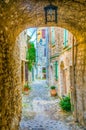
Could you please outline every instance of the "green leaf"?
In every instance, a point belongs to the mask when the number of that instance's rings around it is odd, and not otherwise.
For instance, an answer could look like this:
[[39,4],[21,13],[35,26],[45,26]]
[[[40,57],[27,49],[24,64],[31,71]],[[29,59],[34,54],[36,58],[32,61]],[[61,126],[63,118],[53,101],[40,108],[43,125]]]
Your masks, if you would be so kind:
[[28,48],[26,54],[26,58],[28,61],[28,68],[30,72],[32,70],[33,64],[36,60],[36,51],[34,45],[34,43],[28,43]]
[[70,97],[68,96],[63,97],[65,98],[60,98],[60,100],[59,104],[62,109],[66,111],[71,111],[71,106]]

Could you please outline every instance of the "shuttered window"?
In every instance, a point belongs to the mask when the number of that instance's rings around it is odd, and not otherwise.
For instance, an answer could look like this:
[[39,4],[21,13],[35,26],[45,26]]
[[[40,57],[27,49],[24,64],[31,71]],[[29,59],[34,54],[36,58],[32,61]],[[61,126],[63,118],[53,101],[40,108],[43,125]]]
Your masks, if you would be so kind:
[[56,60],[54,64],[55,66],[55,79],[58,80],[58,62]]
[[55,28],[53,26],[51,29],[51,41],[52,45],[55,45]]
[[42,38],[45,39],[45,29],[42,29]]
[[44,57],[46,57],[46,48],[44,48]]
[[68,30],[64,29],[64,44],[63,42],[64,46],[65,48],[68,44]]

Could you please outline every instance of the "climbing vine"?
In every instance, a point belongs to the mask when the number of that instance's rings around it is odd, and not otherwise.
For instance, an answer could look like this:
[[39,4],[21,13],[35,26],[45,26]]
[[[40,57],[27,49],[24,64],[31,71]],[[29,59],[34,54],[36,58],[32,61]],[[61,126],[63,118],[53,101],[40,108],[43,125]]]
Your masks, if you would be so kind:
[[30,42],[28,44],[28,48],[26,54],[26,58],[28,61],[28,67],[29,71],[31,71],[34,64],[36,60],[36,51],[34,45],[34,43]]

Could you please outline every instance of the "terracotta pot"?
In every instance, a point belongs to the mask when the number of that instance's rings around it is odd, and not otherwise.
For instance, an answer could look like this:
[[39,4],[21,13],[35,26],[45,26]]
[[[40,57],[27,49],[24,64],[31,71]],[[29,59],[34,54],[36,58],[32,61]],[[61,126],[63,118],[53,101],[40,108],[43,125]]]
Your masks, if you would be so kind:
[[28,88],[24,88],[24,91],[23,91],[25,95],[28,95],[30,91]]
[[28,88],[24,88],[24,91],[28,91],[29,89]]
[[50,94],[51,92],[51,96],[56,96],[57,94],[57,93],[56,89],[51,89]]

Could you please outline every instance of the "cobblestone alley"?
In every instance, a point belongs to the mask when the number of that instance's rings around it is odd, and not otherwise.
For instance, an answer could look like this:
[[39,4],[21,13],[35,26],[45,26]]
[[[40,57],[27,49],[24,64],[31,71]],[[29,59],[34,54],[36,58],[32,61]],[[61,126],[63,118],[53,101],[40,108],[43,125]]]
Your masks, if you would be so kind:
[[46,86],[46,81],[35,81],[31,86],[31,91],[29,95],[22,95],[22,113],[22,118],[20,124],[20,130],[83,130],[85,129],[81,127],[76,124],[73,123],[73,119],[70,113],[66,113],[66,114],[61,111],[58,104],[59,100],[58,97],[54,97],[56,98],[50,96],[49,89],[47,85]]

